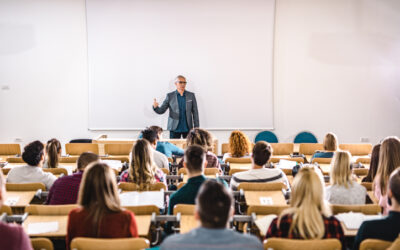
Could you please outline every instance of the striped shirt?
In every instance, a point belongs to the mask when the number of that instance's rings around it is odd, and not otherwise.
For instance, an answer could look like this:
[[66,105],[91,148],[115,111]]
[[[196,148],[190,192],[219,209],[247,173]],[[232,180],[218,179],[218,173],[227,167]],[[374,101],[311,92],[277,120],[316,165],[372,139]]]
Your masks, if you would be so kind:
[[230,180],[230,185],[233,190],[236,190],[239,184],[243,182],[254,182],[258,183],[275,182],[280,182],[284,183],[287,187],[290,190],[290,186],[287,178],[285,174],[281,169],[275,168],[261,168],[259,169],[252,169],[247,171],[235,173],[232,177],[231,182]]

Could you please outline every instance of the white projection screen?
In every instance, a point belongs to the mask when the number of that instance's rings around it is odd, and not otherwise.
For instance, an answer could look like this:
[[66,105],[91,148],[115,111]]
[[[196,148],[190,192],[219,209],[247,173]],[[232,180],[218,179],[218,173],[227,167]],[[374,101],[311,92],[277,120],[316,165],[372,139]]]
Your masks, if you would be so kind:
[[152,110],[153,98],[157,99],[161,105],[167,93],[174,90],[174,78],[179,74],[187,77],[187,90],[195,92],[200,116],[200,127],[213,130],[248,129],[273,129],[273,47],[275,0],[86,0],[88,44],[89,84],[89,130],[136,130],[152,125],[157,125],[167,128],[168,111],[160,116]]

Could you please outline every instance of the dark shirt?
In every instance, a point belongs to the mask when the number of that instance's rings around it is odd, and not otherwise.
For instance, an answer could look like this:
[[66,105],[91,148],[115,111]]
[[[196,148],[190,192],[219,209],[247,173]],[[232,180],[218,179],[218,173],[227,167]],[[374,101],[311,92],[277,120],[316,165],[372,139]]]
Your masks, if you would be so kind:
[[83,173],[84,172],[80,171],[72,175],[59,178],[55,181],[49,192],[46,203],[50,205],[76,204],[80,185]]
[[393,241],[399,236],[400,230],[400,212],[390,211],[389,212],[388,216],[382,219],[374,220],[367,221],[363,222],[359,229],[356,237],[354,243],[353,249],[359,249],[359,246],[363,240],[371,238],[383,240],[388,241]]
[[316,151],[318,152],[315,152],[311,159],[311,161],[315,158],[333,158],[334,154],[334,152]]
[[186,114],[186,96],[184,91],[182,97],[181,94],[177,91],[176,91],[179,108],[179,121],[177,129],[173,132],[188,132],[189,130],[187,123]]
[[179,156],[183,156],[184,154],[184,150],[169,142],[159,141],[156,148],[157,151],[162,153],[168,157],[172,157],[172,155]]
[[[278,218],[275,218],[272,222],[267,232],[266,238],[276,237],[281,238],[298,239],[302,238],[298,235],[292,234],[294,233],[289,234],[289,230],[293,219],[291,214],[287,214],[282,217],[278,226]],[[340,223],[334,216],[328,217],[323,216],[323,219],[325,228],[325,232],[324,239],[329,238],[335,238],[341,241],[343,247],[344,245],[344,235],[343,230]]]
[[20,225],[11,224],[7,224],[2,222],[0,222],[0,249],[15,250],[32,250],[31,242],[30,241],[28,236]]

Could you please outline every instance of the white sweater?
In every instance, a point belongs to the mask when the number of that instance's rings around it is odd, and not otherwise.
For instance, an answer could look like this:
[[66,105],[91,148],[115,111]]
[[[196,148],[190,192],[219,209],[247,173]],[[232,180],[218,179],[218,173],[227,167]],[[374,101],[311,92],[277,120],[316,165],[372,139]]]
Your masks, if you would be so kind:
[[43,171],[41,167],[25,165],[26,166],[20,166],[12,168],[9,172],[7,176],[7,182],[12,183],[43,183],[48,191],[51,187],[57,178],[56,176],[55,176],[51,173],[47,173]]

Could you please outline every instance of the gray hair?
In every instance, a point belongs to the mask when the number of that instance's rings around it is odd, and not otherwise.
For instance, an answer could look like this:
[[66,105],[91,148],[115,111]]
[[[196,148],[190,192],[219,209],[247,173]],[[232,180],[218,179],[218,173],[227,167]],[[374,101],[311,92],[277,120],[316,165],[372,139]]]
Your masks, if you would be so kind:
[[175,83],[181,78],[185,79],[186,81],[186,79],[183,75],[179,75],[175,78],[174,83]]

